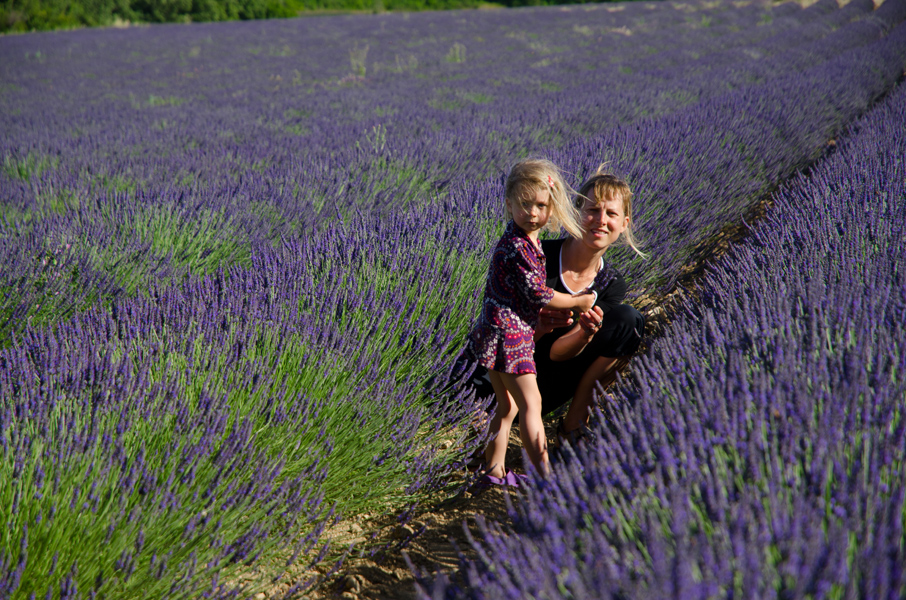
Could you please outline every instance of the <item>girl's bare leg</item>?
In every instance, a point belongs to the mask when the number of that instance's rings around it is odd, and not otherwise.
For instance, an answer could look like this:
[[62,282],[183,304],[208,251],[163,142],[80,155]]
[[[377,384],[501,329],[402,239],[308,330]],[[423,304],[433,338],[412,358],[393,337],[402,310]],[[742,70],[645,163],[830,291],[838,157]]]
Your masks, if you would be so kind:
[[578,384],[572,401],[563,421],[563,430],[568,433],[576,430],[587,423],[594,401],[594,393],[598,383],[605,389],[615,380],[618,370],[628,362],[628,357],[599,357],[588,368]]
[[506,389],[510,394],[521,416],[520,421],[520,436],[527,453],[534,466],[545,476],[550,472],[546,437],[541,412],[541,395],[537,385],[536,374],[517,375],[502,373],[497,373]]
[[490,467],[488,474],[502,479],[505,475],[505,459],[510,430],[518,410],[502,380],[499,372],[489,370],[489,377],[497,399],[497,406],[489,426],[489,432],[496,437],[489,442],[485,452],[486,465]]

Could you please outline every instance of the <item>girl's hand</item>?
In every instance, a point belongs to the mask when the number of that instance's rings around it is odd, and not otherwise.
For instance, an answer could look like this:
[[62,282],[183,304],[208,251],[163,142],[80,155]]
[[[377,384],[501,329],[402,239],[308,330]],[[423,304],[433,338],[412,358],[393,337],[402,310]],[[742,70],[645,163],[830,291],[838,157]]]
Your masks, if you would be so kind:
[[571,311],[567,310],[562,310],[543,308],[540,311],[539,321],[535,329],[536,338],[551,332],[557,328],[564,327],[574,324]]
[[576,307],[580,313],[585,313],[591,310],[597,298],[597,294],[593,292],[579,295],[574,297],[576,301]]
[[592,309],[581,314],[579,318],[579,323],[583,331],[589,336],[594,336],[600,329],[603,318],[603,312],[601,308],[595,305]]

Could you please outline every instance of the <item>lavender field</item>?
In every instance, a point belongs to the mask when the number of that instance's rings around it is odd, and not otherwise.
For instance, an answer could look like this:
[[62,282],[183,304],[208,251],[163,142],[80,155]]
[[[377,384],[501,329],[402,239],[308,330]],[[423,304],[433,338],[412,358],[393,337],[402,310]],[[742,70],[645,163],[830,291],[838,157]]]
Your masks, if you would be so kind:
[[476,544],[481,558],[466,565],[455,584],[445,577],[426,584],[424,597],[515,598],[844,598],[897,599],[906,597],[906,425],[903,412],[906,395],[906,277],[900,268],[906,224],[906,89],[901,88],[849,131],[836,153],[777,193],[771,212],[748,240],[719,261],[705,277],[701,302],[680,315],[637,364],[632,383],[621,385],[598,418],[598,438],[556,465],[552,481],[537,481],[514,511],[512,528],[486,523]]
[[[28,34],[0,38],[0,425],[3,537],[0,546],[0,597],[244,597],[279,588],[288,598],[316,583],[346,548],[330,545],[324,530],[342,516],[402,511],[461,482],[461,462],[477,442],[468,437],[476,400],[439,389],[476,311],[488,253],[503,228],[502,173],[516,158],[541,153],[563,166],[573,185],[606,160],[636,191],[638,231],[650,260],[620,251],[609,258],[627,275],[634,298],[668,293],[699,244],[735,225],[782,182],[837,147],[836,137],[897,84],[906,66],[906,1],[821,2],[808,7],[758,2],[642,2],[502,11],[400,14]],[[687,354],[687,369],[658,373],[654,356],[678,345],[673,332],[634,367],[643,388],[626,388],[625,436],[602,437],[600,468],[621,465],[625,478],[602,474],[595,502],[605,514],[647,507],[675,536],[644,536],[654,521],[621,521],[639,567],[613,570],[613,583],[628,576],[640,595],[663,589],[660,566],[683,554],[682,572],[720,596],[735,588],[783,590],[801,546],[826,535],[825,572],[838,572],[838,535],[855,556],[870,525],[817,515],[810,493],[849,512],[887,513],[882,535],[902,558],[902,431],[898,410],[882,412],[904,392],[900,357],[873,363],[872,373],[831,378],[818,358],[764,375],[763,390],[790,390],[772,430],[756,385],[722,388],[752,368],[714,343],[712,354]],[[846,288],[853,329],[830,331],[826,347],[851,344],[888,357],[903,332],[875,324],[872,338],[855,326],[875,300],[867,283]],[[768,500],[797,509],[775,554],[755,556]],[[826,446],[808,447],[809,464],[784,461],[799,450],[788,420],[799,414]],[[761,284],[780,261],[728,271],[714,286]],[[849,281],[836,262],[812,279],[809,302],[835,302],[830,280]],[[838,588],[808,588],[805,594],[871,597],[865,573]],[[891,309],[876,307],[876,318],[902,323],[902,281],[891,266]],[[887,238],[856,238],[852,261],[887,248]],[[710,449],[723,458],[702,482],[688,477]],[[728,544],[739,550],[737,563],[706,562]],[[780,575],[747,582],[767,559]],[[883,210],[895,212],[904,190],[890,188]],[[753,519],[741,542],[725,527],[730,515],[741,528]],[[748,354],[776,350],[749,333]],[[682,335],[712,318],[705,303]],[[818,391],[842,404],[809,408]],[[857,439],[826,406],[856,421]],[[556,521],[576,536],[592,523]],[[890,576],[883,590],[902,590],[902,575]],[[873,398],[882,378],[893,399]],[[881,168],[851,159],[856,174]],[[828,480],[850,482],[839,499]],[[763,437],[757,453],[747,445],[753,431]],[[734,409],[735,428],[715,416]],[[765,312],[763,328],[783,327]],[[812,225],[788,225],[808,238]],[[643,413],[652,431],[634,429]],[[579,546],[565,553],[583,561]]]

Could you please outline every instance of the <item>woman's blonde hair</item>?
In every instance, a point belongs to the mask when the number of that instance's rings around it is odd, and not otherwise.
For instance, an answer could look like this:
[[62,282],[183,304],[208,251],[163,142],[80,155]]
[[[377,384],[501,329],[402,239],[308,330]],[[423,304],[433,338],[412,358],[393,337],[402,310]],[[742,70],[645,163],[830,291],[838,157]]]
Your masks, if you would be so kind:
[[602,164],[592,176],[582,184],[576,197],[575,206],[577,210],[581,210],[586,200],[596,205],[617,197],[621,198],[624,215],[629,219],[627,227],[621,235],[621,239],[639,255],[643,258],[648,258],[639,248],[639,244],[633,233],[633,211],[632,202],[633,194],[628,184],[623,180],[605,170],[606,165]]
[[[505,197],[511,202],[523,203],[533,199],[538,190],[549,192],[551,212],[549,219],[543,230],[557,232],[562,228],[574,237],[581,237],[582,233],[578,209],[570,202],[570,196],[576,192],[564,182],[558,168],[551,161],[544,159],[526,159],[514,164],[506,180]],[[506,210],[508,218],[513,218],[508,207]]]

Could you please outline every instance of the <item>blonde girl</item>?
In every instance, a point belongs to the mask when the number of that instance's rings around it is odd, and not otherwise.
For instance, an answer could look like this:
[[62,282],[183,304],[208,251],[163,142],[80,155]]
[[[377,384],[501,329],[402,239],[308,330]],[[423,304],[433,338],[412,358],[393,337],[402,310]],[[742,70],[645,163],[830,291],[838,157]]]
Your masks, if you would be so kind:
[[492,255],[480,317],[469,337],[468,354],[487,370],[498,402],[490,426],[491,439],[485,451],[487,479],[492,483],[517,485],[518,479],[506,470],[504,462],[509,433],[516,415],[520,413],[520,435],[525,449],[533,465],[544,475],[549,471],[546,439],[541,414],[541,395],[538,388],[534,358],[534,336],[540,309],[590,311],[597,296],[591,292],[572,295],[555,291],[546,284],[545,256],[538,235],[543,230],[559,231],[561,227],[574,236],[582,236],[578,212],[569,199],[569,191],[555,165],[548,160],[530,159],[515,164],[508,176],[505,191],[506,210],[510,220]]

